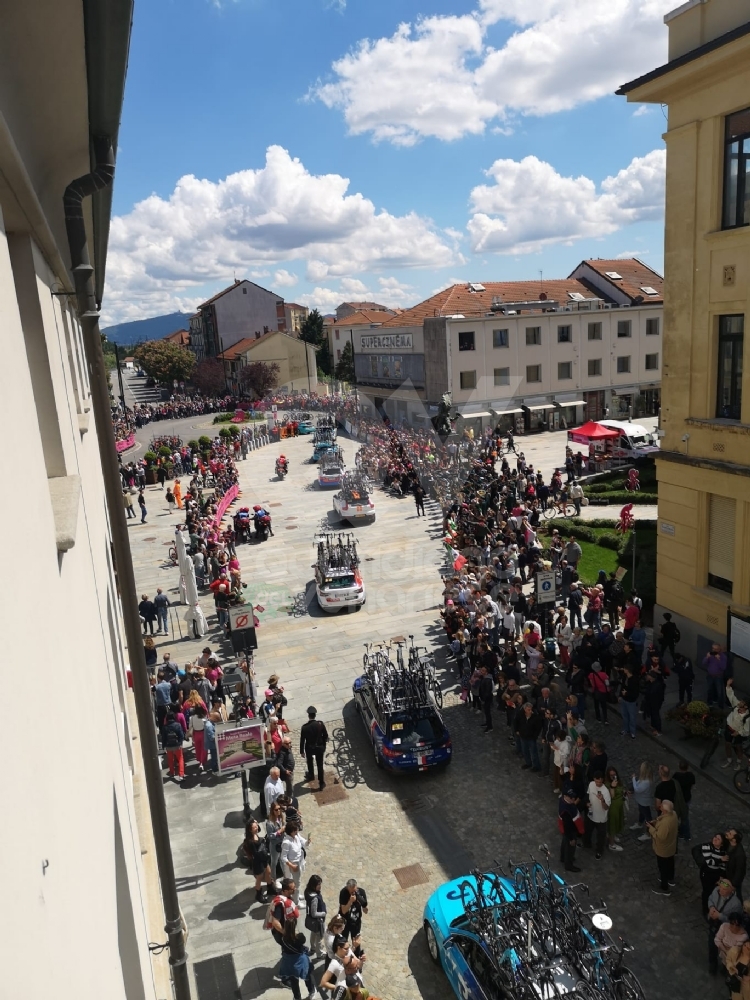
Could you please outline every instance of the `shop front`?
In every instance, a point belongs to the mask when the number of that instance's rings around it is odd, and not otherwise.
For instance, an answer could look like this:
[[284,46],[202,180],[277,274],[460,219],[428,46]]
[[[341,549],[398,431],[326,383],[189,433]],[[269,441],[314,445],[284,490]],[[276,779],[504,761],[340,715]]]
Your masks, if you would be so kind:
[[550,412],[555,410],[555,404],[546,402],[526,405],[523,406],[524,420],[524,432],[528,434],[541,432],[550,429]]
[[596,421],[603,418],[607,415],[605,394],[605,390],[596,390],[583,393],[585,410],[583,418],[587,421]]
[[505,437],[510,429],[514,435],[520,435],[524,433],[524,412],[522,408],[515,408],[509,410],[501,411],[497,411],[494,416],[494,427],[496,432]]
[[580,399],[555,399],[554,404],[554,409],[550,414],[550,430],[566,430],[581,423],[583,419],[583,410],[586,404],[584,400]]

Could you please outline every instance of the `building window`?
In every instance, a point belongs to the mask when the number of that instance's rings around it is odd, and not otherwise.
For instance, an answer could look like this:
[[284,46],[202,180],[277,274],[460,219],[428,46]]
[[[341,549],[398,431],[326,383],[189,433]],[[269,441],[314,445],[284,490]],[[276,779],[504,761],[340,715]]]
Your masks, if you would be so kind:
[[588,322],[588,341],[598,340],[602,340],[602,322]]
[[460,374],[460,388],[463,390],[467,390],[476,388],[476,371],[462,371]]
[[617,373],[629,373],[631,370],[631,356],[617,356]]
[[510,386],[510,369],[506,367],[507,368],[494,368],[494,386]]
[[566,362],[558,362],[558,380],[567,380],[572,379],[572,362],[568,361]]
[[660,321],[658,317],[653,318],[648,318],[646,321],[646,335],[658,335],[660,331]]
[[340,339],[340,332],[339,330],[335,330],[335,339],[338,340]]
[[572,325],[560,325],[558,328],[558,343],[570,343],[572,340]]
[[602,372],[602,359],[588,359],[588,377],[594,377],[601,376]]
[[336,349],[336,352],[337,360],[340,360],[341,356],[341,349]]
[[722,228],[732,228],[750,224],[750,108],[728,116],[726,120],[725,143],[725,162]]
[[458,336],[459,346],[459,351],[475,351],[475,335],[473,331],[469,332],[459,332]]
[[[541,365],[531,365],[526,367],[526,381],[529,383],[538,383],[542,381],[542,369]],[[527,337],[528,335],[528,329],[527,331]]]
[[526,338],[526,345],[541,345],[542,342],[541,337],[541,327],[527,327],[525,332]]
[[631,320],[619,320],[617,324],[617,338],[624,338],[631,337]]
[[733,587],[735,539],[735,521],[736,503],[734,499],[709,494],[708,557],[708,585],[731,595]]
[[730,315],[719,317],[719,347],[716,416],[737,421],[741,419],[743,350],[744,334],[744,315]]
[[659,364],[659,353],[654,353],[652,354],[646,354],[645,359],[645,370],[658,370]]
[[244,287],[243,285],[243,294],[247,294],[247,287]]
[[508,329],[497,329],[492,331],[493,341],[493,348],[505,348],[509,347],[509,333]]

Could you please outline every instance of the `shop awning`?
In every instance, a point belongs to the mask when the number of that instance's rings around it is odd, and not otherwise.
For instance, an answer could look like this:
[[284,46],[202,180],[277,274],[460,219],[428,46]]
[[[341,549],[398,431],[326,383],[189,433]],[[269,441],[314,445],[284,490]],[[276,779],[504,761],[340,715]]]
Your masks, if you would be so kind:
[[544,403],[546,404],[541,404],[529,406],[525,406],[524,409],[533,412],[540,411],[554,408],[554,403]]
[[496,416],[499,417],[507,415],[513,415],[523,413],[523,408],[516,408],[514,409],[496,411]]
[[483,411],[479,412],[472,412],[458,413],[464,419],[469,419],[486,417],[490,417],[493,415],[488,411]]
[[555,406],[562,407],[577,406],[586,405],[585,400],[573,400],[567,401],[555,400]]

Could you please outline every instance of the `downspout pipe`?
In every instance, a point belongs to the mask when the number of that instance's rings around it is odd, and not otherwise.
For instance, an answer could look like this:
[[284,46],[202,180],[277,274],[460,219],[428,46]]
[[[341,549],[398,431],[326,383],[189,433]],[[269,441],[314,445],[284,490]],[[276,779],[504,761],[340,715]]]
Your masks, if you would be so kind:
[[141,634],[141,624],[137,606],[137,592],[125,516],[100,331],[93,268],[90,262],[83,209],[84,199],[112,183],[115,170],[114,148],[109,137],[93,137],[95,168],[91,173],[75,179],[66,188],[64,196],[65,221],[78,307],[89,369],[94,414],[97,428],[99,449],[131,670],[144,770],[168,940],[172,978],[176,1000],[190,1000],[190,985],[167,817],[150,689]]

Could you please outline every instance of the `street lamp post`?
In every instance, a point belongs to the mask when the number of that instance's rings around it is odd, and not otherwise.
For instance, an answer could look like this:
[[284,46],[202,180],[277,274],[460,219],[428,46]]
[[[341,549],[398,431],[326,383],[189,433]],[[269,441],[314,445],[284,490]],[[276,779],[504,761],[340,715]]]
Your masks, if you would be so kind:
[[118,377],[120,389],[120,398],[122,407],[124,412],[126,408],[124,388],[122,374],[119,357],[118,349],[118,345],[114,343],[115,354]]

